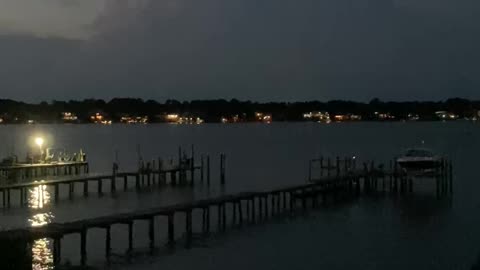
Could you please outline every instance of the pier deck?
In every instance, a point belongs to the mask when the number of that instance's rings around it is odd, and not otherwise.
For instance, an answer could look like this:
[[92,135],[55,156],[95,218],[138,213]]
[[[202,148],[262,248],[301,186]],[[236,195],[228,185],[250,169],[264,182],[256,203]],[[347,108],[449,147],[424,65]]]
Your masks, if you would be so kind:
[[[24,206],[28,200],[27,197],[27,190],[42,186],[53,187],[54,191],[53,199],[58,202],[62,196],[60,190],[61,185],[69,185],[68,198],[72,199],[75,192],[75,184],[83,184],[83,196],[86,197],[90,194],[89,182],[95,182],[97,187],[96,193],[103,196],[104,190],[103,186],[104,182],[110,183],[109,190],[113,193],[117,191],[117,184],[118,180],[123,181],[123,190],[127,190],[131,186],[130,182],[134,182],[134,186],[138,189],[144,186],[150,186],[156,184],[166,184],[177,185],[177,180],[184,183],[188,181],[193,185],[195,178],[195,171],[200,171],[200,180],[203,181],[204,168],[204,164],[186,167],[172,166],[166,166],[163,168],[155,170],[151,169],[141,171],[121,172],[114,171],[110,174],[95,174],[49,177],[36,178],[29,182],[0,186],[0,191],[2,198],[2,206],[5,208],[11,207],[12,204],[11,199],[13,190],[19,192],[19,206]],[[190,172],[190,179],[187,178],[188,172]]]

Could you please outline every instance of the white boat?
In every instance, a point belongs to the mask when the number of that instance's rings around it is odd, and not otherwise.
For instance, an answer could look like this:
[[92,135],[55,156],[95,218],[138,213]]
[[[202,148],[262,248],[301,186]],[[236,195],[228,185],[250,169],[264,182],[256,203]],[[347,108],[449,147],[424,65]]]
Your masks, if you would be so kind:
[[399,165],[401,167],[407,170],[413,171],[434,169],[440,165],[441,161],[441,157],[434,154],[431,150],[424,148],[412,148],[407,150],[403,156],[399,157],[396,161]]

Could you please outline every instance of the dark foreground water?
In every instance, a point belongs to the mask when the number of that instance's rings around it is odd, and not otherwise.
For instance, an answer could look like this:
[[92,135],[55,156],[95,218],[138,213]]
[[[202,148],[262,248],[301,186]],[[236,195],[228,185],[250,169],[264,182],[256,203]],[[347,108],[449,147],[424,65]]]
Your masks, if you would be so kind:
[[[146,159],[161,157],[175,157],[179,144],[188,147],[195,143],[197,152],[216,154],[223,152],[227,154],[227,184],[223,190],[218,186],[218,155],[213,161],[213,187],[151,189],[137,193],[133,191],[85,199],[78,196],[72,201],[65,200],[54,206],[49,200],[49,190],[30,190],[30,208],[5,210],[0,217],[0,227],[7,228],[34,226],[50,222],[64,222],[192,200],[224,193],[252,190],[305,182],[307,177],[308,159],[321,155],[339,156],[354,155],[362,159],[389,160],[407,147],[418,145],[423,139],[427,146],[453,159],[455,168],[454,195],[452,202],[436,200],[433,182],[424,181],[417,183],[414,195],[407,198],[392,198],[388,196],[361,199],[357,201],[320,209],[304,216],[279,218],[268,223],[196,240],[193,248],[189,250],[179,247],[173,254],[160,249],[155,256],[146,256],[147,225],[140,222],[136,225],[135,238],[136,255],[128,259],[124,256],[126,248],[126,226],[113,226],[112,236],[114,257],[111,266],[104,265],[104,231],[92,229],[88,236],[88,262],[97,268],[128,269],[309,269],[322,267],[328,269],[470,269],[480,251],[480,175],[478,154],[480,150],[480,125],[467,122],[436,123],[361,123],[324,125],[313,123],[283,124],[206,125],[184,126],[175,125],[111,126],[73,125],[25,126],[0,126],[1,154],[5,155],[13,151],[23,155],[28,149],[31,138],[38,135],[46,136],[48,142],[77,151],[80,147],[87,152],[92,172],[110,172],[112,162],[117,159],[122,169],[134,169],[139,155]],[[79,260],[79,235],[64,237],[62,260],[77,265]],[[49,269],[43,266],[51,259],[50,243],[46,239],[35,242],[35,269]],[[166,242],[166,222],[160,217],[156,223],[156,242],[161,248]],[[178,227],[177,238],[182,236],[184,226]],[[182,216],[175,221],[181,224]]]

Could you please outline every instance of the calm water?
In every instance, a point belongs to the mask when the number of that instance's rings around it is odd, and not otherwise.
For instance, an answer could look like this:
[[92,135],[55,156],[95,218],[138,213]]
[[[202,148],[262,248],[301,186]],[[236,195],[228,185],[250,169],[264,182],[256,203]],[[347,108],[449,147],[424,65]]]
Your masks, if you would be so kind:
[[[127,263],[124,255],[126,248],[126,227],[121,225],[113,227],[113,269],[222,269],[309,269],[321,267],[328,269],[468,269],[475,262],[480,251],[480,175],[478,154],[480,150],[480,125],[465,122],[439,123],[363,123],[322,125],[313,123],[177,126],[179,125],[113,126],[71,125],[0,126],[1,154],[5,155],[13,151],[23,156],[27,151],[32,137],[41,134],[49,143],[76,151],[80,148],[87,152],[92,172],[110,172],[113,160],[117,159],[122,170],[134,169],[139,155],[146,159],[162,157],[175,157],[179,145],[186,147],[195,144],[197,153],[209,153],[213,156],[213,182],[211,190],[204,187],[169,189],[153,189],[140,192],[123,192],[98,198],[93,195],[87,200],[79,196],[73,201],[63,200],[59,205],[51,205],[49,196],[50,190],[42,188],[30,191],[30,207],[26,209],[15,208],[1,212],[0,227],[5,228],[36,226],[51,222],[63,222],[191,200],[225,193],[266,188],[307,181],[308,158],[322,155],[339,156],[354,155],[362,159],[388,160],[405,148],[425,141],[427,146],[453,159],[455,168],[454,197],[451,203],[435,200],[433,182],[418,183],[414,196],[407,198],[363,198],[356,202],[328,207],[301,217],[277,219],[268,224],[230,232],[197,241],[194,248],[190,250],[179,248],[171,255],[161,251],[155,256],[141,255],[147,246],[146,224],[138,222],[135,233],[135,247],[140,252]],[[103,230],[92,230],[88,236],[88,262],[98,268],[104,268]],[[62,260],[77,265],[79,260],[79,236],[73,235],[64,238]],[[38,270],[51,259],[48,240],[38,240],[35,245],[35,263]],[[227,184],[223,190],[218,185],[218,155],[221,151],[227,154]],[[159,217],[156,227],[157,245],[162,246],[166,241],[165,222]],[[178,237],[182,236],[183,225],[176,232]],[[176,222],[181,222],[183,217],[178,217]]]

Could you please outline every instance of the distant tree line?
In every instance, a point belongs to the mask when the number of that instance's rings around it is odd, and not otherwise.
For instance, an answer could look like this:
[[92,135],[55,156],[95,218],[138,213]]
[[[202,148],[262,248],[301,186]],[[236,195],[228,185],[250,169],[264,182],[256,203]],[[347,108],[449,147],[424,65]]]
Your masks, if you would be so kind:
[[255,112],[261,112],[271,114],[274,121],[302,121],[304,113],[314,111],[328,112],[332,115],[339,114],[352,114],[361,115],[363,120],[375,120],[375,112],[388,113],[394,116],[396,120],[406,119],[409,114],[417,114],[421,120],[434,120],[436,111],[447,111],[455,114],[462,118],[469,118],[477,116],[480,106],[480,101],[475,101],[458,98],[454,98],[443,101],[384,102],[378,99],[374,99],[368,103],[339,100],[334,100],[326,102],[317,101],[297,102],[271,102],[263,103],[248,101],[218,99],[214,100],[198,100],[186,101],[168,100],[162,103],[152,100],[146,100],[131,98],[115,98],[107,102],[103,100],[91,99],[80,101],[56,101],[34,104],[4,99],[0,99],[0,115],[5,123],[19,123],[31,120],[41,123],[50,123],[61,122],[60,115],[64,112],[71,112],[78,116],[78,122],[88,122],[91,115],[100,112],[108,116],[115,122],[125,115],[136,116],[148,116],[151,122],[156,122],[160,115],[176,113],[180,115],[200,117],[207,122],[219,122],[222,117],[231,117],[238,114],[248,121],[255,119]]

